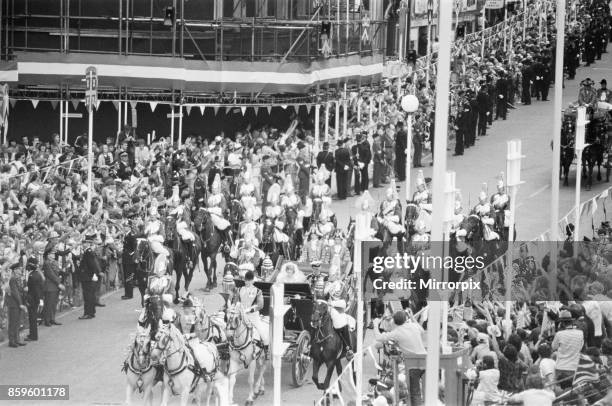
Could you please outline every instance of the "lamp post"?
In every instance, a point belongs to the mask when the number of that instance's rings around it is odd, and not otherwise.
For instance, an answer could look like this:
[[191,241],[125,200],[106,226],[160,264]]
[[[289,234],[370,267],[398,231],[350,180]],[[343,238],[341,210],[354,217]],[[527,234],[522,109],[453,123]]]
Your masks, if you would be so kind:
[[419,102],[417,97],[413,95],[405,95],[401,101],[401,107],[407,114],[407,128],[406,161],[405,165],[406,179],[406,201],[411,201],[411,192],[410,188],[411,180],[411,162],[412,164],[411,155],[412,134],[413,126],[413,116],[419,107]]
[[[514,231],[516,200],[519,185],[523,183],[520,178],[521,166],[521,161],[523,157],[522,152],[521,139],[508,141],[507,146],[507,185],[510,190],[510,213],[508,239],[509,244],[508,255],[509,255],[508,264],[513,264],[513,246],[512,244],[515,238]],[[505,272],[506,307],[505,318],[508,322],[510,319],[512,272]]]
[[[427,51],[425,55],[430,56],[432,52],[431,35],[431,30],[432,26],[433,18],[434,7],[433,0],[428,0],[427,7],[428,24],[427,37]],[[428,58],[426,69],[426,86],[429,87],[429,82],[430,72],[429,74],[431,58]]]
[[[586,146],[585,143],[585,127],[588,122],[586,119],[586,106],[580,106],[577,110],[575,145],[575,152],[577,157],[582,157],[582,152]],[[580,208],[581,198],[580,200],[581,186],[582,160],[578,159],[578,166],[577,170],[575,194],[575,218],[574,241],[578,242],[581,240],[579,231],[580,227]]]
[[85,102],[88,110],[88,169],[87,192],[87,200],[86,205],[88,213],[91,208],[93,181],[92,173],[93,169],[93,109],[97,102],[97,88],[98,86],[97,71],[95,67],[91,66],[86,69],[84,82],[86,82]]
[[[450,227],[455,215],[455,204],[457,191],[456,186],[456,173],[453,171],[447,171],[445,175],[444,206],[444,225],[443,244],[449,241]],[[447,354],[452,351],[448,345],[448,312],[449,308],[447,292],[443,291],[440,299],[442,302],[442,334],[441,345],[443,354]],[[445,282],[449,280],[448,269],[445,267],[443,277]]]

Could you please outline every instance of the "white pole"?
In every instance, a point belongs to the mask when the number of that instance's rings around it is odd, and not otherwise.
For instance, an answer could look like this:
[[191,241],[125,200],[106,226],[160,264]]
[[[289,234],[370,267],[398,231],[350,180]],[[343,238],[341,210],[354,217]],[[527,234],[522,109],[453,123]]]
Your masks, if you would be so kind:
[[175,112],[175,108],[174,104],[171,104],[171,126],[170,133],[171,141],[170,145],[173,146],[174,146],[174,130]]
[[123,124],[126,125],[128,124],[128,102],[126,101],[124,102],[123,117]]
[[340,100],[335,101],[336,106],[335,125],[335,132],[336,140],[340,140],[340,120],[339,122],[340,116]]
[[373,96],[370,96],[369,111],[369,125],[372,126],[374,122],[373,117],[373,112],[375,104],[375,100]]
[[346,35],[347,51],[348,53],[349,47],[348,48],[349,43],[349,24],[350,20],[349,13],[349,1],[351,0],[346,0]]
[[411,147],[413,135],[413,114],[409,113],[407,115],[407,135],[406,158],[405,169],[406,183],[405,190],[406,188],[406,193],[405,197],[407,202],[412,200],[411,191],[411,168],[412,164],[411,151]]
[[[444,254],[442,245],[444,228],[445,192],[445,184],[447,145],[447,134],[449,110],[449,104],[452,20],[453,5],[451,1],[441,1],[439,12],[439,42],[438,68],[436,88],[435,139],[434,143],[433,194],[433,213],[431,238],[436,244],[432,254],[442,258]],[[428,349],[426,359],[425,404],[433,405],[438,403],[438,393],[440,353],[440,330],[441,302],[439,298],[430,302],[429,309],[427,335]],[[441,281],[442,269],[434,269],[431,276]]]
[[69,139],[69,118],[68,116],[70,103],[67,99],[66,103],[65,116],[65,139],[64,143],[67,145],[68,145]]
[[357,108],[357,120],[359,124],[361,121],[361,115],[362,111],[361,110],[361,106],[363,102],[363,100],[360,96],[358,99]]
[[328,100],[325,105],[325,121],[324,132],[325,130],[324,136],[324,140],[325,142],[329,142],[329,129],[330,109],[330,104]]
[[181,103],[179,106],[179,126],[178,141],[178,145],[180,148],[182,143],[182,139],[183,119],[183,106]]
[[526,0],[523,0],[523,41],[525,41],[526,37],[526,28],[528,15],[526,5]]
[[[576,181],[575,190],[575,211],[574,234],[574,242],[581,242],[580,231],[580,218],[581,194],[582,160],[579,158],[582,156],[582,149],[576,148],[576,156],[579,157],[577,160]],[[557,229],[559,228],[557,224]]]
[[427,50],[425,59],[426,65],[425,69],[426,71],[426,87],[429,88],[430,70],[430,64],[431,60],[430,56],[431,52],[431,23],[428,23],[427,36]]
[[63,118],[64,112],[64,101],[60,99],[60,103],[59,101],[60,107],[60,114],[59,129],[60,143],[64,138],[64,121],[63,123],[64,117]]
[[343,118],[343,136],[347,138],[348,128],[348,104],[347,89],[347,85],[346,83],[344,84],[343,109],[344,113]]
[[364,301],[363,294],[362,273],[362,245],[366,231],[366,226],[368,215],[362,208],[359,208],[360,212],[356,216],[353,267],[355,273],[355,277],[357,281],[357,326],[356,355],[354,369],[356,372],[356,406],[361,406],[363,389],[363,339],[364,333],[363,326],[364,322],[363,315]]
[[122,126],[122,108],[123,104],[120,100],[118,103],[118,114],[117,127],[117,135],[121,132]]
[[92,174],[93,170],[93,158],[94,160],[93,151],[93,104],[90,104],[88,110],[88,149],[88,163],[87,198],[87,204],[86,202],[87,211],[90,212],[91,208],[92,195],[93,191],[93,178]]
[[341,5],[340,0],[337,0],[337,49],[337,53],[339,56],[340,52],[340,28],[341,22],[340,3]]
[[315,130],[314,137],[314,144],[315,152],[317,152],[321,149],[319,148],[320,140],[320,104],[316,104],[315,107],[315,119],[314,132]]
[[[550,229],[551,241],[555,242],[559,240],[559,229],[558,225],[559,219],[559,183],[560,153],[560,143],[562,112],[563,79],[564,51],[565,46],[564,35],[556,35],[556,55],[555,78],[554,108],[553,131],[553,145],[551,181],[552,188],[551,205],[551,224]],[[558,33],[565,33],[565,0],[558,0],[556,21]],[[577,178],[581,178],[579,172]]]

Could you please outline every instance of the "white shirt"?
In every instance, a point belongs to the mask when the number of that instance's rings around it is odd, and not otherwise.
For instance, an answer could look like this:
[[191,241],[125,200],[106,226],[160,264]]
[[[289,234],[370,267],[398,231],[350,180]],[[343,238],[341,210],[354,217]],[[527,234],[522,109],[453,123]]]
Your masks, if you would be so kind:
[[530,389],[520,393],[512,396],[510,400],[513,401],[522,401],[524,406],[552,406],[553,402],[555,399],[555,394],[551,391],[543,389]]

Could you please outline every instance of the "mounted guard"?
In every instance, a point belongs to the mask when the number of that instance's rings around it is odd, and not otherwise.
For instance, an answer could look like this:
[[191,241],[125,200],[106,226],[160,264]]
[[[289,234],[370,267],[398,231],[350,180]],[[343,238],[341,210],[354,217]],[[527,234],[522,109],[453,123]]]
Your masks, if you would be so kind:
[[289,237],[290,259],[293,259],[297,257],[296,251],[297,252],[301,246],[302,242],[303,221],[305,212],[302,208],[302,202],[300,198],[296,193],[294,187],[293,180],[291,175],[287,175],[283,187],[283,194],[281,198],[281,205],[284,211],[286,221],[284,231]]
[[397,246],[398,252],[403,252],[403,235],[406,230],[401,223],[402,209],[397,193],[395,181],[391,180],[390,185],[386,192],[385,200],[380,205],[377,217],[379,224],[383,227],[382,232],[382,239],[386,247],[388,247],[395,236],[397,239]]
[[510,202],[510,197],[508,196],[504,182],[504,175],[502,171],[499,176],[497,184],[497,192],[491,196],[490,202],[494,212],[494,230],[499,234],[502,239],[506,240],[509,232]]
[[239,225],[238,229],[238,233],[239,239],[244,239],[247,235],[251,235],[256,237],[257,239],[261,239],[261,235],[260,224],[256,222],[259,218],[255,216],[257,215],[254,208],[249,207],[245,212],[244,219]]
[[305,263],[315,263],[315,262],[328,264],[330,261],[329,252],[328,248],[321,239],[321,236],[315,232],[311,232],[309,235],[309,239],[304,245],[300,258],[298,262]]
[[231,238],[229,228],[231,223],[226,219],[228,208],[226,199],[222,192],[220,175],[217,174],[213,182],[211,189],[211,194],[208,198],[207,205],[207,210],[211,215],[211,219],[214,225],[222,236],[224,247],[226,253],[231,245]]
[[317,221],[324,206],[331,204],[331,189],[326,182],[331,176],[330,172],[323,166],[321,166],[314,175],[315,183],[312,187],[310,197],[312,208],[311,220]]
[[267,221],[270,221],[273,226],[273,242],[280,244],[284,244],[289,241],[289,237],[284,232],[285,220],[284,211],[279,201],[280,197],[280,185],[274,184],[269,188],[267,198],[268,204],[265,209],[265,217]]
[[477,215],[480,219],[483,225],[483,236],[485,241],[499,240],[500,238],[499,234],[492,229],[495,223],[494,217],[494,213],[490,203],[487,200],[487,184],[483,183],[482,189],[479,195],[479,203],[475,206],[473,210],[473,214]]

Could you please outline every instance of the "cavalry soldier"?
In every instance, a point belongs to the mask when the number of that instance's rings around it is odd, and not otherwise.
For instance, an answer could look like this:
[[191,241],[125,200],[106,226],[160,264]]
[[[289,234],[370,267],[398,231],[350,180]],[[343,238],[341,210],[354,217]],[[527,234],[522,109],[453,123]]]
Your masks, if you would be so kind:
[[307,280],[311,287],[315,300],[322,299],[324,298],[325,287],[328,281],[328,277],[321,273],[321,263],[322,262],[318,261],[311,262],[312,273],[307,276]]
[[164,226],[159,217],[158,209],[157,205],[155,201],[153,201],[149,210],[149,220],[146,222],[144,232],[145,230],[145,235],[149,238],[156,235],[162,236],[162,239],[165,238]]
[[254,235],[246,235],[243,241],[242,247],[239,248],[238,252],[238,256],[237,260],[239,267],[246,263],[251,264],[253,270],[257,270],[259,267],[265,255],[262,250],[258,249],[258,242]]
[[432,209],[431,198],[431,194],[426,185],[422,170],[419,170],[417,175],[416,184],[417,191],[413,195],[413,202],[423,209],[430,213]]
[[261,209],[257,205],[257,200],[255,190],[255,185],[252,180],[251,173],[248,169],[242,173],[242,183],[239,188],[240,201],[245,211],[245,212],[250,209],[252,210],[253,220],[257,221],[261,216]]
[[205,177],[201,167],[198,167],[196,179],[195,179],[193,188],[194,202],[196,209],[198,209],[205,206],[207,194],[207,185]]
[[255,221],[254,208],[250,207],[246,209],[244,216],[244,220],[239,224],[238,233],[240,239],[244,239],[247,235],[251,235],[261,240],[260,229],[260,225]]
[[321,211],[324,206],[330,204],[332,200],[331,197],[331,189],[327,182],[330,177],[330,173],[325,166],[321,166],[316,172],[314,176],[315,180],[315,183],[312,187],[310,199],[307,199],[304,216],[310,219],[313,215],[315,216],[314,221],[317,221]]
[[265,351],[267,352],[269,344],[269,336],[268,327],[264,325],[261,319],[260,312],[264,305],[263,293],[260,289],[254,286],[255,274],[251,271],[247,271],[244,277],[245,285],[239,289],[235,298],[236,302],[241,304],[247,318],[252,324],[255,329],[259,334],[259,336],[263,343]]
[[509,215],[510,199],[507,194],[502,172],[497,183],[497,192],[491,196],[490,202],[494,212],[494,220],[495,218],[494,228],[500,236],[507,235],[507,227],[509,227],[508,223],[506,219]]
[[329,258],[328,251],[323,243],[320,238],[320,235],[315,232],[311,232],[309,235],[309,241],[305,245],[302,251],[301,256],[299,262],[304,263],[329,263]]
[[383,241],[390,241],[395,235],[397,238],[399,246],[402,239],[401,235],[405,232],[405,228],[401,224],[402,209],[401,204],[398,198],[394,179],[392,180],[390,186],[386,191],[386,198],[380,205],[378,216],[378,221],[385,229],[383,239]]
[[313,226],[314,228],[313,232],[317,233],[322,240],[324,244],[328,244],[329,239],[333,234],[335,230],[335,224],[331,221],[331,217],[334,213],[329,209],[323,206],[321,213],[319,217],[319,221]]
[[487,191],[486,193],[487,186],[484,182],[483,188],[479,195],[479,203],[473,208],[473,213],[479,216],[483,224],[484,234],[484,238],[486,241],[497,240],[501,237],[493,230],[493,226],[495,222],[491,205],[487,200]]
[[265,215],[266,219],[270,220],[274,226],[273,231],[273,238],[274,242],[283,244],[288,242],[289,238],[283,231],[285,223],[283,207],[279,205],[280,191],[280,186],[276,184],[269,189],[267,198],[268,204],[265,209]]
[[344,242],[343,236],[341,230],[336,230],[334,237],[333,245],[329,248],[329,252],[330,262],[333,266],[337,266],[341,270],[345,270],[347,264],[350,260],[350,254]]
[[598,100],[597,93],[593,87],[593,82],[589,77],[581,82],[581,87],[579,91],[579,95],[578,100],[579,105],[589,107],[596,107]]
[[227,202],[225,197],[221,191],[221,180],[219,175],[217,174],[211,188],[211,194],[208,198],[207,203],[207,210],[211,215],[211,219],[214,225],[221,234],[226,251],[231,245],[231,239],[229,231],[230,222],[226,218],[228,210]]
[[[186,249],[188,260],[188,262],[191,262],[191,259],[194,258],[195,246],[195,234],[191,231],[189,226],[190,220],[188,214],[190,210],[185,209],[183,205],[179,205],[175,210],[174,213],[177,217],[176,227],[176,231],[179,237],[183,243]],[[189,263],[187,268],[191,268],[193,264]]]

